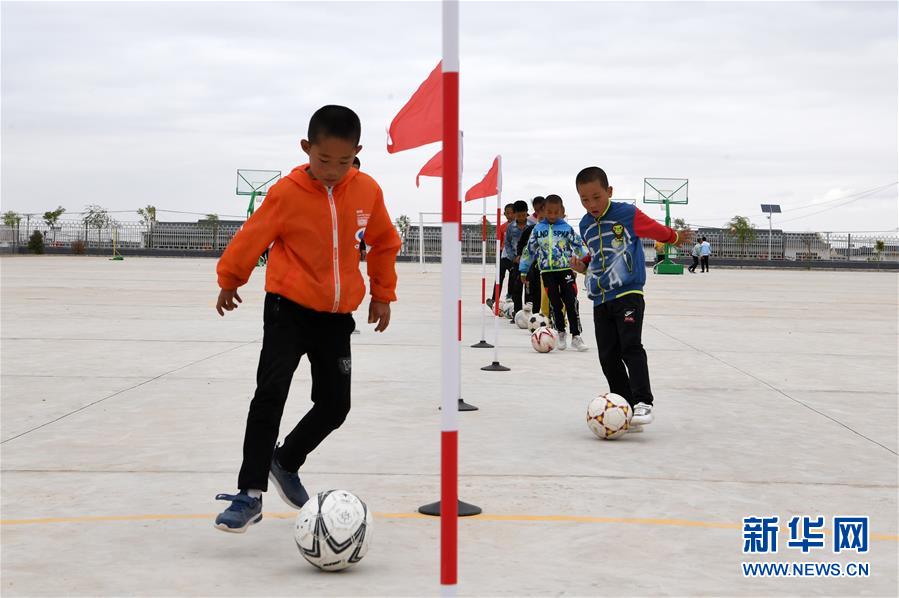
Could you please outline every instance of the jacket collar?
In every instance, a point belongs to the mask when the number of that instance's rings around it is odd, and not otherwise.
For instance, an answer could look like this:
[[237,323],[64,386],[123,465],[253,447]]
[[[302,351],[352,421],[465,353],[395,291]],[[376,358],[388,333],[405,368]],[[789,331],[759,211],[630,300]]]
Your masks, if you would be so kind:
[[[312,192],[318,192],[327,191],[326,186],[313,177],[308,171],[309,163],[295,167],[287,177],[303,189]],[[357,175],[359,171],[352,167],[348,172],[332,189],[338,190],[344,187]]]

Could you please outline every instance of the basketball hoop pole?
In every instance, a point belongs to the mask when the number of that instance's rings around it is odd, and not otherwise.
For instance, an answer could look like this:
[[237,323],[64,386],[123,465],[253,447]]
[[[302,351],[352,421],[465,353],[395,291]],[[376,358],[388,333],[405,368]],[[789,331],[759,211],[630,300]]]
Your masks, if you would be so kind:
[[461,301],[461,238],[459,95],[459,0],[442,0],[442,23],[443,151],[445,172],[442,181],[442,269],[442,326],[441,351],[442,355],[441,464],[441,552],[440,581],[444,594],[453,594],[457,583],[458,487],[458,446],[457,401],[460,396],[460,360],[459,341]]

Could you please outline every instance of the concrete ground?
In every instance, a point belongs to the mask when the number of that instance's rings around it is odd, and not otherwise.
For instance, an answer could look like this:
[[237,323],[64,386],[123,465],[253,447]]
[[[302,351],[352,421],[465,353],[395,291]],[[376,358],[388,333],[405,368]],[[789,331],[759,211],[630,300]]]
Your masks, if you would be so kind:
[[[493,351],[467,348],[480,338],[480,267],[464,268],[463,396],[482,410],[460,414],[461,496],[485,509],[483,516],[460,521],[459,594],[475,596],[576,595],[897,595],[897,274],[885,273],[722,270],[678,277],[649,276],[644,336],[656,400],[656,421],[644,433],[605,443],[594,438],[583,421],[587,403],[606,389],[591,332],[585,334],[592,351],[538,354],[530,348],[527,333],[502,323],[500,357],[511,373],[482,372]],[[272,492],[265,496],[266,519],[240,537],[214,530],[215,493],[233,491],[240,460],[243,426],[261,343],[262,271],[249,282],[241,308],[221,319],[214,311],[214,260],[130,258],[118,263],[100,258],[44,257],[2,258],[2,453],[2,592],[4,596],[77,596],[435,595],[438,591],[438,520],[415,515],[418,506],[439,498],[439,265],[400,264],[399,297],[389,331],[377,335],[360,319],[361,335],[353,337],[354,407],[349,419],[308,461],[302,473],[311,491],[343,487],[361,496],[376,514],[372,549],[361,564],[341,574],[320,573],[302,560],[292,541],[293,512]],[[833,541],[807,555],[787,546],[786,522],[793,516],[870,515],[870,552],[833,554]],[[867,578],[745,578],[743,562],[870,563]],[[783,528],[774,555],[743,555],[742,517],[778,515]],[[285,414],[285,431],[309,408],[309,370],[305,359],[297,373]],[[582,294],[582,311],[589,320],[590,304]]]

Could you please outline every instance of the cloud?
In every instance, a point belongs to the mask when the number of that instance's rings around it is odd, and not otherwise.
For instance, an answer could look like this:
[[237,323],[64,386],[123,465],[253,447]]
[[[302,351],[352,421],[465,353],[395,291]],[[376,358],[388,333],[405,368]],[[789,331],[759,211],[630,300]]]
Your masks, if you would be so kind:
[[[736,214],[756,215],[760,203],[808,204],[832,189],[866,189],[897,180],[896,4],[890,3],[546,3],[462,3],[462,125],[465,130],[465,186],[478,180],[498,152],[504,156],[505,200],[555,192],[568,199],[570,213],[579,214],[572,180],[579,168],[594,163],[608,170],[619,197],[641,197],[643,176],[690,177],[691,203],[677,211],[689,221]],[[146,204],[201,213],[240,213],[243,200],[233,195],[236,168],[288,169],[304,158],[297,148],[311,112],[324,103],[350,104],[364,120],[362,167],[381,181],[393,216],[439,210],[439,180],[414,186],[415,173],[436,149],[430,147],[391,156],[384,150],[386,125],[440,57],[439,3],[5,3],[2,22],[2,177],[4,209],[41,212],[61,203],[73,212],[92,202],[113,209],[133,209]],[[886,193],[795,223],[803,228],[892,228],[896,222],[895,194]]]

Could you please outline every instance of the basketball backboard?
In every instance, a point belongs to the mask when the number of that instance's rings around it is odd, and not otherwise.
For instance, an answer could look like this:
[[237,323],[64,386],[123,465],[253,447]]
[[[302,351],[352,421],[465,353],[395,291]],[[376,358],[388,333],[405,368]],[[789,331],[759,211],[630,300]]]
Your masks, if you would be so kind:
[[644,178],[644,203],[671,204],[688,204],[688,179],[672,178]]
[[269,188],[281,178],[281,171],[261,170],[237,169],[237,176],[236,195],[257,196],[265,195]]

